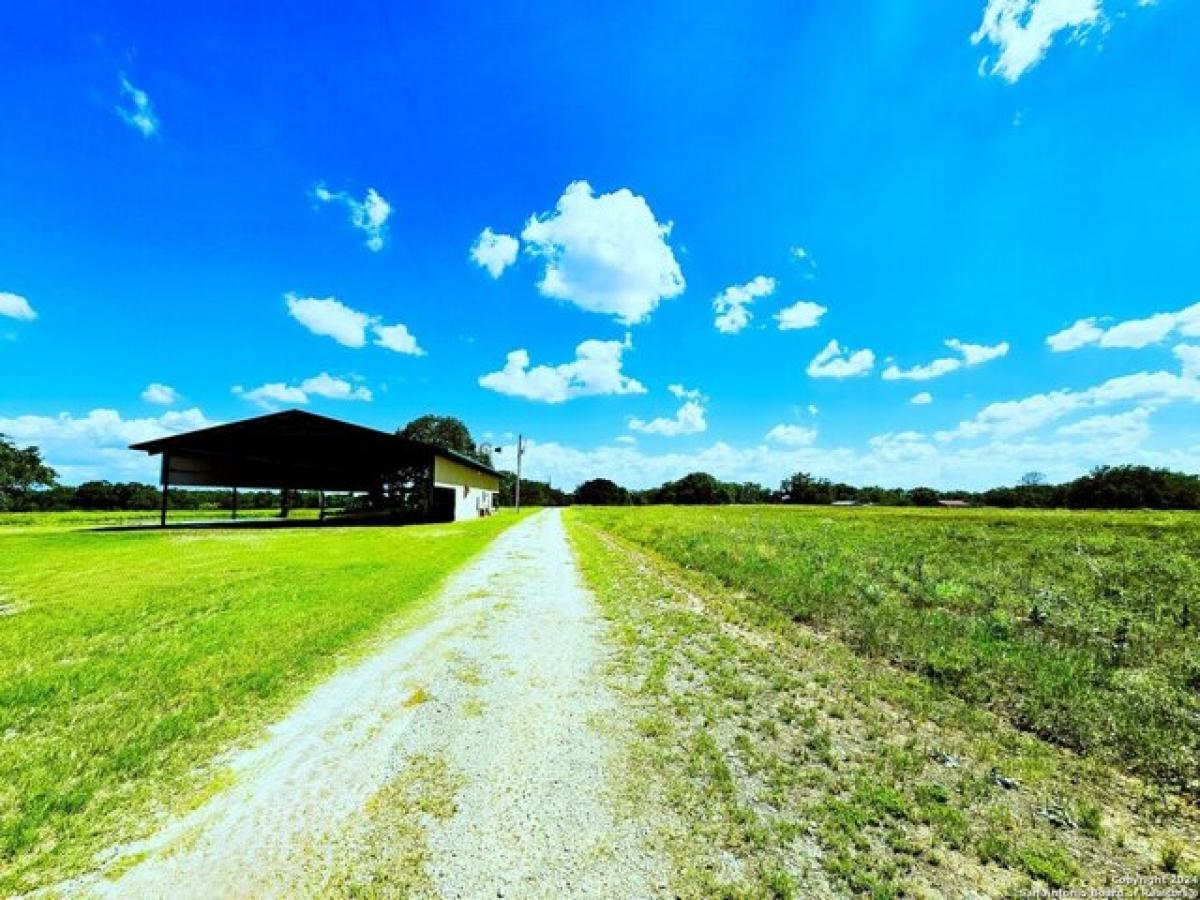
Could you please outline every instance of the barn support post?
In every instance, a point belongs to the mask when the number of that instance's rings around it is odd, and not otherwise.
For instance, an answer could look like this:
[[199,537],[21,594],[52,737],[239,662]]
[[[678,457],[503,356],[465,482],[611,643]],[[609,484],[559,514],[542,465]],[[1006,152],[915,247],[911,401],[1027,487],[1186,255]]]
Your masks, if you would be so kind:
[[238,502],[239,498],[238,489],[236,486],[232,488],[231,509],[231,518],[236,521],[238,514]]
[[318,492],[319,510],[319,520],[321,521],[325,520],[326,501],[324,489]]
[[286,486],[281,489],[281,496],[280,517],[287,520],[289,513],[290,489]]
[[162,490],[160,514],[160,527],[165,527],[167,520],[169,488],[170,468],[170,454],[164,452],[162,458],[161,478]]

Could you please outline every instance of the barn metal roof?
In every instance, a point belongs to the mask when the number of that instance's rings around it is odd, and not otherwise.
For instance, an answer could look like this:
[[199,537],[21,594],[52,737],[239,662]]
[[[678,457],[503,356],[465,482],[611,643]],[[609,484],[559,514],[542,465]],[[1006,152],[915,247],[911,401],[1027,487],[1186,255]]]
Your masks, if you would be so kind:
[[460,453],[374,429],[301,410],[291,409],[134,444],[130,448],[153,455],[166,454],[174,460],[186,458],[204,462],[202,475],[198,469],[193,475],[219,485],[238,484],[244,486],[285,483],[294,487],[352,488],[389,467],[430,463],[436,455],[489,475],[499,476],[495,469]]

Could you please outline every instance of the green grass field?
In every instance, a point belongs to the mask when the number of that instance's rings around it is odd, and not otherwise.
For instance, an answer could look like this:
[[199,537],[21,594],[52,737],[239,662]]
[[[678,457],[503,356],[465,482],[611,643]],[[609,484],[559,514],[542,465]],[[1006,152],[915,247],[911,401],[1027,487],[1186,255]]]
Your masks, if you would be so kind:
[[1200,791],[1200,518],[1192,514],[746,507],[732,508],[599,508],[574,511],[586,522],[656,552],[676,564],[714,576],[727,586],[836,636],[865,656],[893,661],[974,704],[998,712],[1026,731],[1195,795]]
[[[1060,888],[1112,888],[1126,878],[1152,879],[1184,893],[1200,881],[1200,809],[1164,783],[1132,777],[1097,754],[1081,755],[1013,725],[1007,709],[986,695],[969,700],[916,665],[897,665],[899,655],[866,653],[831,630],[858,633],[847,609],[800,615],[790,593],[766,600],[760,590],[789,588],[802,598],[818,572],[797,570],[790,557],[825,549],[824,566],[833,567],[848,553],[865,563],[877,555],[897,567],[915,547],[939,550],[938,531],[993,521],[985,512],[969,523],[916,513],[881,511],[658,509],[576,509],[567,516],[576,553],[615,637],[614,682],[622,698],[622,717],[639,736],[623,769],[626,816],[657,821],[654,840],[669,860],[672,895],[687,898],[932,897],[1025,897]],[[976,556],[948,552],[933,571],[972,570],[981,564]],[[1034,519],[1021,522],[1025,539],[1047,545]],[[1066,542],[1065,519],[1052,515],[1041,520]],[[766,556],[784,571],[759,572],[765,565],[736,566]],[[650,548],[655,543],[689,561],[687,568]],[[850,592],[829,602],[852,608],[861,598]]]
[[101,533],[78,530],[79,524],[111,523],[113,516],[51,515],[0,519],[0,895],[27,890],[87,868],[95,851],[146,832],[155,813],[185,809],[219,786],[224,774],[205,765],[221,752],[248,740],[340,662],[421,615],[422,603],[443,579],[516,520],[511,514],[451,526]]

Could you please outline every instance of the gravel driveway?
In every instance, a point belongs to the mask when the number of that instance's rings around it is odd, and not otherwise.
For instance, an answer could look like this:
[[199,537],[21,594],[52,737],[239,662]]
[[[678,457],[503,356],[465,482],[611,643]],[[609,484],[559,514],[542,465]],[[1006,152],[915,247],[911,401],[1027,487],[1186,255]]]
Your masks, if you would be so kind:
[[611,774],[621,763],[621,711],[598,670],[606,658],[602,621],[579,577],[558,510],[546,510],[514,526],[446,585],[433,618],[318,687],[289,717],[273,726],[264,742],[232,759],[233,785],[143,843],[114,851],[108,874],[58,886],[67,894],[130,897],[256,897],[413,894],[448,897],[647,897],[666,889],[662,865],[643,847],[643,826],[613,812]]

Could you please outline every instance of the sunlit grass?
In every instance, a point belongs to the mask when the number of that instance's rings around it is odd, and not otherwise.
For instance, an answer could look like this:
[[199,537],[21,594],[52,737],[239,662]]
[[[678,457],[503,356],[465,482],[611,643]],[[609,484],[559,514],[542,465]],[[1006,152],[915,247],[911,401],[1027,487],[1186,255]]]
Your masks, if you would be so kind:
[[81,520],[69,514],[0,528],[0,742],[0,894],[28,889],[89,867],[92,853],[150,828],[151,814],[179,807],[213,779],[202,766],[276,716],[346,656],[360,650],[385,626],[414,616],[442,579],[516,519],[510,514],[463,524],[394,528],[100,533],[65,529]]
[[656,551],[680,565],[709,574],[796,619],[833,632],[863,654],[900,663],[967,700],[1003,713],[1019,726],[1062,745],[1122,763],[1127,768],[1194,792],[1200,783],[1200,515],[1160,513],[1087,513],[749,507],[731,508],[578,509],[584,520]]

